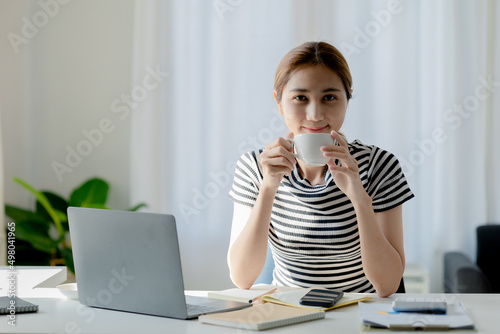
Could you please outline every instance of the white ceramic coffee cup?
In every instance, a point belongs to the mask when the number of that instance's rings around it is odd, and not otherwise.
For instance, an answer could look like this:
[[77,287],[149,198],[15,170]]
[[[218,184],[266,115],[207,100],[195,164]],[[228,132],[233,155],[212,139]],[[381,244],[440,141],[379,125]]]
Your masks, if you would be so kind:
[[321,150],[321,146],[335,145],[337,141],[333,139],[330,134],[326,133],[306,133],[304,134],[300,134],[289,140],[294,146],[294,156],[305,163],[310,166],[323,166],[332,158],[324,157],[323,153]]

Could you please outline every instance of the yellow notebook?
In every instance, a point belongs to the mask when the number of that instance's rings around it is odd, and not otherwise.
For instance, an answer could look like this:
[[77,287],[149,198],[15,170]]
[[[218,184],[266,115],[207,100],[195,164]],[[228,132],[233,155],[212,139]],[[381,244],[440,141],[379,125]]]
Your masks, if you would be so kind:
[[352,293],[345,293],[341,300],[337,302],[334,306],[327,308],[313,306],[309,306],[301,305],[299,301],[311,288],[306,288],[302,289],[298,289],[289,291],[280,292],[267,295],[261,298],[265,302],[273,303],[300,308],[308,309],[312,309],[326,311],[354,304],[356,304],[360,301],[365,301],[370,299],[373,297],[362,296]]
[[325,318],[324,311],[313,309],[303,309],[269,303],[267,303],[240,310],[228,312],[203,315],[199,317],[199,322],[202,323],[237,328],[241,330],[263,330],[290,325],[302,322]]

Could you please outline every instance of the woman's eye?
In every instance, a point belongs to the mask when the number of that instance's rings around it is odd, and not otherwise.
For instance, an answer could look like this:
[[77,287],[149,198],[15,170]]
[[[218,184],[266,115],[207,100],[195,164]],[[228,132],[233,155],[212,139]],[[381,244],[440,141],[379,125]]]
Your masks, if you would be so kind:
[[306,101],[307,99],[305,96],[301,95],[297,96],[296,97],[295,95],[294,100],[302,101]]
[[324,100],[328,101],[332,101],[336,99],[337,98],[333,95],[326,95],[325,97],[324,95]]

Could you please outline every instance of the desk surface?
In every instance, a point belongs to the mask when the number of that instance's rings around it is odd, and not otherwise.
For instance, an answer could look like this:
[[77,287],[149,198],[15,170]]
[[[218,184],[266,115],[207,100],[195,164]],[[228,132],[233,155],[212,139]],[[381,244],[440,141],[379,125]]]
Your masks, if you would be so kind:
[[[68,299],[56,288],[38,287],[30,290],[20,291],[18,296],[39,305],[39,312],[28,314],[16,314],[16,327],[8,325],[6,316],[0,317],[0,333],[120,333],[208,333],[254,333],[251,331],[201,324],[196,320],[181,320],[122,312],[91,308],[82,305],[76,300]],[[460,332],[461,333],[498,333],[497,319],[500,312],[500,294],[426,294],[414,296],[422,296],[445,297],[449,302],[456,301],[463,303],[469,315],[474,322],[478,331]],[[325,319],[270,330],[265,333],[285,333],[289,334],[300,333],[361,333],[358,306],[349,306],[328,312]],[[389,303],[398,295],[381,299],[372,294],[366,294],[374,297],[371,301]],[[190,294],[203,295],[203,292],[187,292]]]

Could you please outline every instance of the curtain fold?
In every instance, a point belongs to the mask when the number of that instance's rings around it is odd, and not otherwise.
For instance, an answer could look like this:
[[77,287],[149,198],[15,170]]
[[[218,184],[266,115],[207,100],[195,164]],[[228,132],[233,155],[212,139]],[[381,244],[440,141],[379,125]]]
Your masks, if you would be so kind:
[[287,131],[272,99],[274,73],[282,56],[293,47],[308,40],[324,40],[338,47],[347,58],[354,80],[354,97],[350,104],[343,130],[350,140],[358,139],[393,152],[400,160],[416,198],[404,205],[405,246],[407,262],[418,263],[431,272],[431,291],[442,291],[442,255],[447,250],[460,249],[475,258],[475,227],[486,222],[500,219],[500,185],[498,148],[500,117],[494,110],[500,107],[499,88],[500,7],[496,1],[370,1],[315,1],[310,4],[302,1],[135,1],[133,83],[140,86],[149,66],[169,75],[131,111],[131,202],[148,201],[150,211],[174,213],[177,219],[183,259],[186,287],[209,289],[226,288],[230,283],[225,261],[232,215],[232,202],[227,198],[235,162],[243,152],[260,148]]
[[[162,100],[160,95],[162,86],[166,83],[162,81],[156,85],[154,89],[149,90],[145,99],[136,103],[135,108],[128,108],[131,121],[131,155],[131,203],[146,202],[151,210],[157,212],[164,212],[167,208],[163,207],[170,202],[165,196],[165,189],[161,188],[159,182],[165,173],[161,160],[162,154],[167,153],[162,150],[163,142],[161,138],[161,115],[168,111],[161,105]],[[134,42],[132,72],[132,82],[135,87],[140,87],[142,81],[147,74],[148,69],[155,69],[161,65],[159,50],[166,41],[161,40],[161,36],[167,35],[168,31],[161,31],[160,1],[136,1],[134,9]]]

